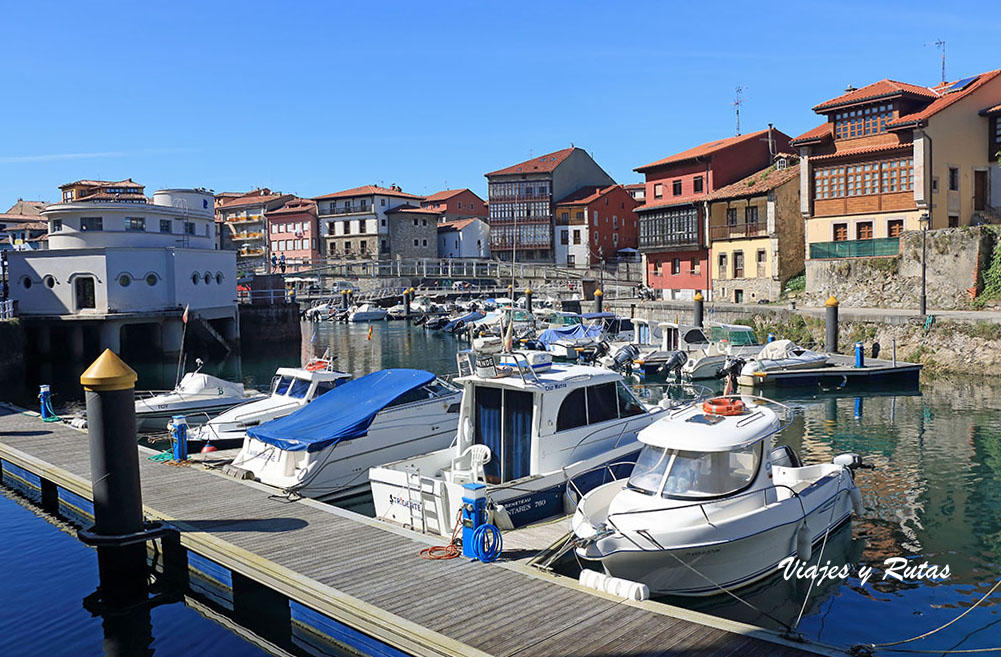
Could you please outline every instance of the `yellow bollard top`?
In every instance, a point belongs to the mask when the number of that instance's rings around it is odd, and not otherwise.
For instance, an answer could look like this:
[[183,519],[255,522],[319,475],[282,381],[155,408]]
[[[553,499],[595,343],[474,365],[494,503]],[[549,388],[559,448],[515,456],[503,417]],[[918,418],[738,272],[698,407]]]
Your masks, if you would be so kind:
[[697,291],[693,299],[695,301],[702,301],[705,299],[700,291]]
[[603,296],[603,292],[599,289],[598,289],[594,291],[594,296]]
[[532,294],[532,292],[531,288],[526,288],[525,293],[526,294]]
[[825,307],[838,307],[839,303],[835,296],[831,295],[825,302]]
[[340,292],[340,294],[345,295],[349,292],[345,289],[342,289]]
[[97,392],[125,390],[133,388],[137,379],[137,373],[108,348],[87,368],[80,378],[80,382],[86,390]]
[[413,294],[415,291],[416,290],[412,287],[410,287],[408,291],[409,291],[410,294]]

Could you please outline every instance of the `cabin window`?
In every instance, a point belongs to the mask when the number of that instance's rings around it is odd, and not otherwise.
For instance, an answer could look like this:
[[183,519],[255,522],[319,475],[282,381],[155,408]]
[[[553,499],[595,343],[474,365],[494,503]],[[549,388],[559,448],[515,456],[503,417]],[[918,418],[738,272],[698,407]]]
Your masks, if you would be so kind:
[[322,381],[318,382],[315,396],[318,397],[334,389],[337,385],[338,381]]
[[521,478],[530,475],[531,424],[533,404],[532,393],[477,386],[474,397],[474,443],[488,446],[492,454],[491,461],[484,466],[484,472],[487,483],[497,484]]
[[708,342],[704,334],[699,329],[692,329],[687,332],[684,337],[685,342],[689,344],[704,344]]
[[301,399],[305,397],[310,385],[310,381],[299,379],[293,379],[292,383],[288,391],[288,396]]
[[587,392],[588,424],[594,424],[618,418],[617,417],[616,391],[614,383],[608,383],[587,387]]
[[423,401],[427,401],[431,396],[428,390],[424,386],[414,389],[402,394],[391,402],[387,407],[393,407]]
[[635,398],[626,386],[620,381],[616,383],[616,388],[618,399],[618,405],[619,417],[625,418],[645,413],[645,408]]
[[745,448],[727,452],[698,452],[678,451],[674,453],[664,485],[662,496],[669,498],[691,498],[714,497],[732,494],[746,487],[755,479],[761,452],[760,442]]
[[291,377],[287,376],[282,376],[278,377],[275,377],[271,394],[284,395],[287,391],[291,382]]
[[587,425],[585,390],[582,388],[578,388],[567,395],[561,405],[557,419],[557,431],[561,431]]
[[660,446],[645,445],[641,451],[628,482],[628,488],[647,494],[654,495],[659,491],[662,479],[670,460],[669,452]]

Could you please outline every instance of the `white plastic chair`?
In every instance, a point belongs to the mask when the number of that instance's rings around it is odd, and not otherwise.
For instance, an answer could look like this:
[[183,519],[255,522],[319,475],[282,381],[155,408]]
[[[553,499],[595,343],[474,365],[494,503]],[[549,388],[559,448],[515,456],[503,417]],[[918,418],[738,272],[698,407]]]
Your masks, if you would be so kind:
[[485,480],[484,466],[491,461],[492,453],[488,446],[480,444],[473,444],[468,447],[457,457],[452,462],[452,468],[453,482],[467,481],[472,482]]

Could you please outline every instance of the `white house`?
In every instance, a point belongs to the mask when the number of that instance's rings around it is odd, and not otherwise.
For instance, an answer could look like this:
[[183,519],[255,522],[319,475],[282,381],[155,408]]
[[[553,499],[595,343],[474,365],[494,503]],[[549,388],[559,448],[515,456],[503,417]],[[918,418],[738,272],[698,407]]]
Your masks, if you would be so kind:
[[489,225],[485,220],[474,218],[438,223],[438,258],[488,258],[490,254],[490,236]]
[[63,187],[65,201],[49,206],[41,213],[49,228],[48,250],[8,253],[10,293],[16,304],[16,313],[37,333],[40,350],[46,353],[53,339],[68,338],[73,355],[82,355],[87,333],[97,331],[100,347],[120,351],[123,329],[135,330],[138,325],[168,354],[180,351],[183,311],[189,307],[189,321],[206,322],[227,341],[239,338],[236,298],[236,253],[216,249],[213,194],[201,189],[170,189],[156,191],[151,200],[141,194],[142,186],[98,181],[79,181]]

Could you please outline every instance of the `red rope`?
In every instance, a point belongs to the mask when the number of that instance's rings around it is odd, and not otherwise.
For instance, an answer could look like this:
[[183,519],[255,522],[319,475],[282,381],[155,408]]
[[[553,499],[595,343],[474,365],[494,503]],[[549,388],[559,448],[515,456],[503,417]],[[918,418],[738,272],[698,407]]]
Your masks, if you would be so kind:
[[423,549],[419,552],[419,556],[423,559],[430,560],[446,560],[456,558],[461,556],[461,552],[456,542],[460,532],[461,522],[461,509],[460,511],[450,541],[447,545],[441,546],[433,546]]

